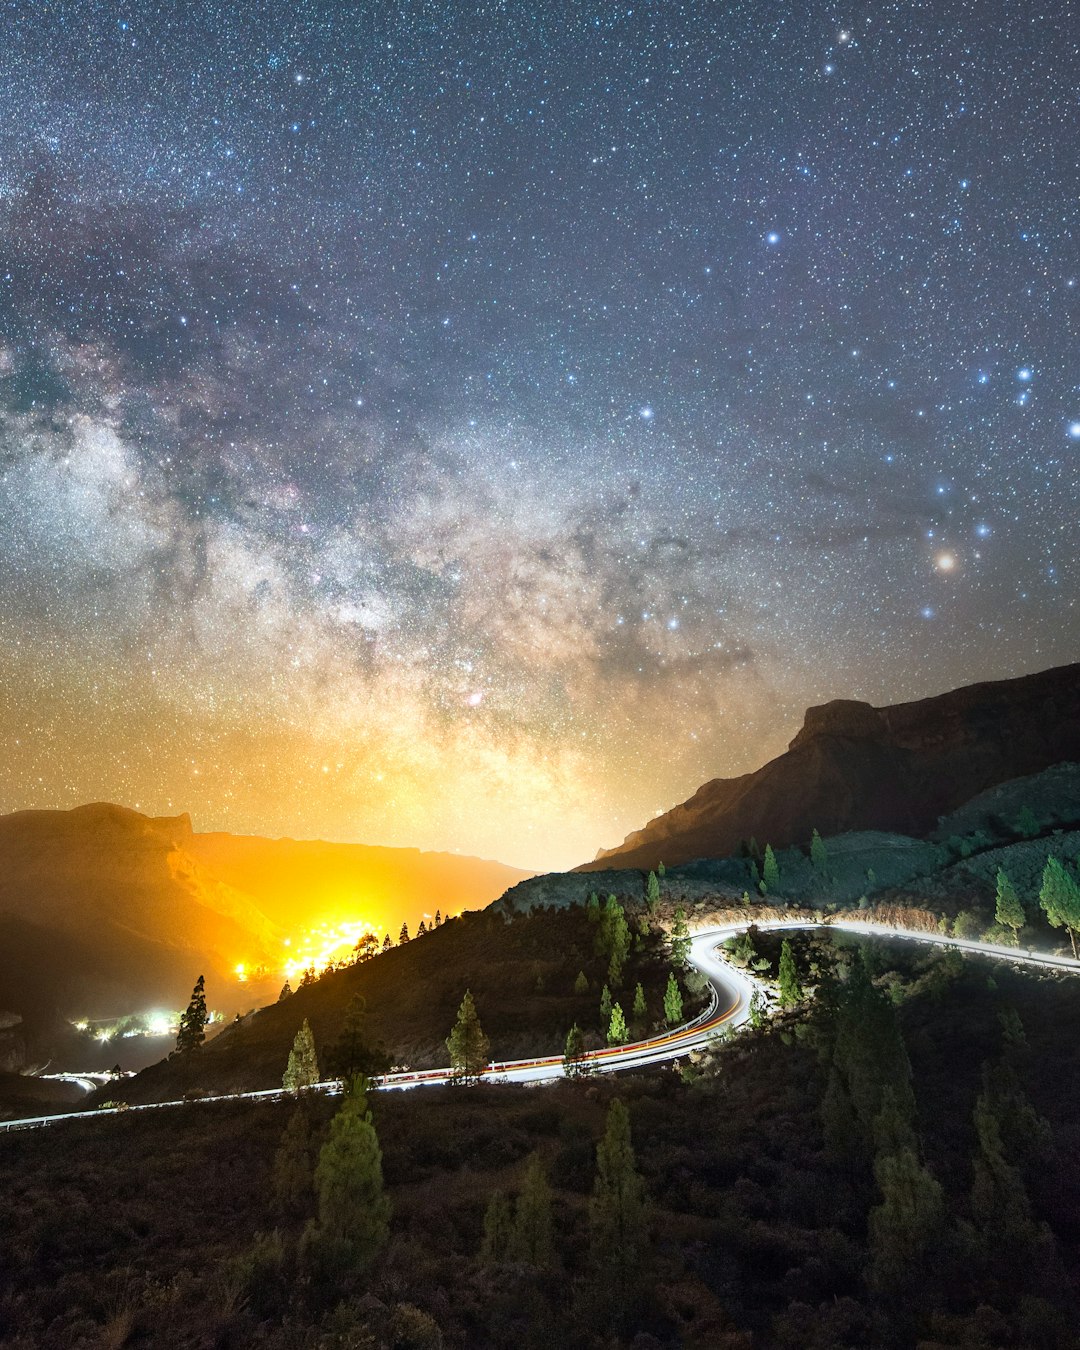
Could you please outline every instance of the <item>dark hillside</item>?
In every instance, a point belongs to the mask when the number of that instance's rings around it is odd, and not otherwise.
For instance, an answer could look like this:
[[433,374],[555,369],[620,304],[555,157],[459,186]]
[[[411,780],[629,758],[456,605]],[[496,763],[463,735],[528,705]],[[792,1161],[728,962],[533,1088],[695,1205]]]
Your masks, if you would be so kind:
[[[567,1031],[575,1019],[585,1031],[600,1032],[599,1002],[608,960],[594,953],[595,928],[581,908],[551,912],[541,911],[511,921],[490,910],[467,914],[364,963],[327,975],[225,1030],[194,1056],[155,1065],[109,1095],[131,1101],[165,1100],[193,1090],[212,1092],[278,1087],[297,1028],[307,1017],[321,1055],[339,1034],[346,1009],[356,993],[366,998],[370,1038],[385,1045],[396,1064],[422,1069],[448,1063],[445,1042],[466,989],[471,990],[495,1060],[562,1052]],[[668,968],[658,934],[632,952],[621,987],[612,994],[629,1008],[636,981],[643,982],[653,1020],[659,1017]],[[589,979],[589,993],[576,994],[573,987],[580,971]]]
[[[319,1350],[337,1347],[522,1350],[533,1347],[729,1350],[1071,1350],[1075,1346],[1080,1236],[1080,981],[1020,974],[998,964],[872,943],[866,958],[880,994],[890,994],[911,1066],[914,1103],[913,1158],[940,1190],[945,1210],[932,1259],[921,1264],[902,1244],[894,1274],[876,1275],[868,1233],[881,1198],[863,1134],[853,1118],[839,1152],[822,1125],[834,1015],[827,1004],[729,1042],[683,1075],[670,1071],[539,1089],[494,1087],[376,1095],[372,1104],[393,1211],[389,1244],[369,1279],[352,1285],[347,1303],[312,1290],[296,1252],[312,1201],[286,1215],[274,1203],[271,1181],[273,1154],[294,1109],[290,1103],[199,1105],[9,1136],[0,1155],[0,1230],[7,1235],[0,1277],[0,1345],[6,1350],[88,1350],[126,1344],[160,1350],[199,1346]],[[616,1093],[627,1103],[636,1157],[650,1200],[650,1251],[633,1317],[619,1336],[597,1321],[590,1297],[588,1205],[607,1105]],[[552,1185],[556,1250],[551,1268],[480,1261],[484,1213],[495,1190],[517,1195],[530,1152],[538,1150]],[[1003,1054],[1002,1014],[1020,1016],[1010,1060],[1014,1097],[1001,1119],[1034,1121],[1030,1156],[1015,1131],[1005,1131],[997,1176],[1010,1205],[1007,1233],[993,1217],[994,1198],[974,1185],[979,1139],[972,1117],[990,1066]],[[306,1102],[318,1144],[336,1103],[318,1097]],[[852,942],[841,938],[833,956],[852,970]],[[800,961],[829,953],[800,948]]]

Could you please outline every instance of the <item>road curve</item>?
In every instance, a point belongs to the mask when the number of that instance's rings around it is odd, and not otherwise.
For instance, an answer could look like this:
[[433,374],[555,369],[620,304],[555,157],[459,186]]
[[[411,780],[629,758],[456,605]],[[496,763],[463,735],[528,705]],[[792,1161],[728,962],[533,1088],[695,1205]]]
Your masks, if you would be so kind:
[[[630,1070],[675,1060],[707,1046],[723,1027],[734,1028],[748,1021],[751,999],[756,989],[769,999],[768,986],[726,960],[718,949],[722,942],[751,926],[749,921],[699,930],[691,939],[690,962],[708,980],[711,995],[708,1007],[692,1021],[648,1040],[599,1050],[584,1057],[588,1072]],[[835,928],[846,932],[924,942],[1019,964],[1080,973],[1080,960],[945,936],[937,933],[906,930],[874,922],[829,919],[815,920],[764,920],[755,925],[761,930]],[[157,1111],[221,1101],[280,1101],[292,1096],[282,1088],[243,1093],[65,1113],[0,1122],[0,1132],[44,1128],[77,1119],[94,1119],[140,1111]],[[496,1083],[542,1083],[565,1077],[562,1056],[492,1063],[484,1072],[482,1081]],[[388,1074],[377,1081],[381,1090],[407,1090],[450,1083],[452,1076],[449,1068]],[[341,1083],[331,1080],[303,1090],[333,1095],[340,1093]]]

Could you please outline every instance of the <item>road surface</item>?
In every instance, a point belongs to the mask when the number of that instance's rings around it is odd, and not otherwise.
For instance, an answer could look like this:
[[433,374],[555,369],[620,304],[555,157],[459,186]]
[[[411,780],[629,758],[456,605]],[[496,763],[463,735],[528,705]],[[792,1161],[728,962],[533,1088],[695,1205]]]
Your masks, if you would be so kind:
[[[625,1071],[674,1060],[706,1047],[722,1028],[734,1029],[749,1020],[751,998],[757,989],[768,1002],[772,1000],[768,986],[726,960],[718,949],[722,942],[749,927],[750,922],[703,929],[691,938],[690,963],[707,978],[711,994],[709,1004],[698,1018],[649,1040],[593,1052],[584,1059],[590,1072]],[[923,942],[1020,964],[1080,973],[1080,960],[945,936],[931,932],[914,932],[867,921],[824,920],[759,921],[759,930],[835,928],[848,932]],[[292,1095],[282,1088],[202,1098],[72,1112],[0,1122],[0,1132],[50,1127],[76,1119],[94,1119],[140,1111],[156,1111],[220,1101],[280,1101]],[[562,1056],[492,1063],[482,1076],[485,1083],[544,1083],[565,1076]],[[452,1076],[449,1068],[418,1072],[392,1073],[378,1080],[381,1090],[406,1090],[449,1083]],[[335,1095],[341,1092],[340,1082],[330,1081],[303,1090]]]

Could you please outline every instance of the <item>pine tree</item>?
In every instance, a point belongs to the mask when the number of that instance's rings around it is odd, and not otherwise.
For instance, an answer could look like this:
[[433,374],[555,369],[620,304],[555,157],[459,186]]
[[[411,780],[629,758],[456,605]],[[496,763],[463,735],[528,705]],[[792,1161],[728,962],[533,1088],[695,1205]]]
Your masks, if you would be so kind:
[[768,891],[772,892],[778,890],[780,885],[780,873],[778,864],[771,844],[766,844],[762,873],[762,879]]
[[358,1076],[372,1079],[388,1071],[391,1062],[383,1047],[370,1043],[367,1033],[366,1001],[362,995],[356,993],[347,1006],[340,1033],[325,1055],[327,1068],[331,1076],[346,1082]]
[[586,913],[588,921],[592,923],[599,923],[601,916],[599,898],[597,892],[593,892],[588,895],[586,903]]
[[586,1051],[584,1036],[578,1024],[574,1023],[567,1035],[565,1046],[563,1064],[565,1077],[576,1078],[586,1072],[587,1066],[585,1058]]
[[658,878],[662,880],[666,874],[666,868],[664,862],[660,861],[657,866],[656,870]]
[[486,1266],[491,1266],[506,1259],[512,1224],[512,1215],[510,1203],[505,1193],[500,1190],[492,1193],[485,1211],[483,1222],[483,1237],[480,1253],[480,1262]]
[[873,1170],[881,1195],[881,1203],[869,1214],[869,1238],[872,1261],[870,1282],[880,1290],[894,1295],[909,1292],[922,1285],[927,1255],[944,1230],[945,1210],[942,1187],[919,1162],[915,1135],[889,1089],[884,1090],[882,1110],[873,1124],[879,1147]]
[[597,1148],[597,1172],[589,1211],[590,1227],[590,1257],[599,1296],[607,1302],[610,1314],[617,1320],[630,1310],[635,1300],[647,1251],[647,1217],[644,1185],[637,1169],[626,1108],[617,1098],[609,1109],[605,1133]]
[[609,1022],[612,1009],[612,999],[609,986],[605,984],[602,991],[600,1002],[600,1011],[602,1022],[605,1025]]
[[443,922],[443,918],[441,914],[441,910],[437,909],[435,917],[434,924],[436,927],[441,926]]
[[612,1045],[625,1043],[628,1038],[628,1030],[624,1014],[619,1003],[615,1003],[612,1008],[607,1035],[607,1042]]
[[386,952],[390,950],[393,944],[389,932],[384,937],[382,944],[382,951]]
[[552,1265],[554,1257],[554,1231],[551,1188],[539,1153],[535,1152],[528,1159],[523,1187],[516,1204],[507,1250],[508,1259],[542,1268]]
[[579,971],[574,983],[574,993],[580,996],[586,994],[589,989],[589,982],[583,971]]
[[409,942],[410,938],[408,929],[407,922],[403,922],[398,938],[399,945],[403,945]]
[[812,833],[810,852],[811,863],[815,871],[821,878],[826,878],[828,871],[828,856],[826,846],[816,827]]
[[358,1078],[349,1083],[341,1106],[331,1122],[329,1139],[322,1147],[314,1174],[318,1218],[305,1235],[305,1253],[324,1277],[369,1269],[387,1240],[390,1205],[383,1192],[382,1155],[366,1099],[364,1079]]
[[287,978],[281,990],[277,1001],[281,1002],[292,995],[292,989],[289,980]]
[[418,928],[416,936],[419,938],[426,935],[428,931],[424,920],[422,919]]
[[649,871],[646,886],[646,903],[650,913],[655,913],[660,901],[660,887],[657,872]]
[[608,983],[617,988],[621,982],[623,967],[630,950],[631,936],[623,908],[615,895],[610,895],[607,900],[597,932],[595,943],[597,954],[609,956]]
[[671,1027],[680,1024],[683,1019],[683,999],[679,984],[674,972],[669,972],[664,998],[664,1010],[666,1023]]
[[765,1002],[761,991],[755,988],[752,994],[748,1008],[748,1021],[751,1029],[758,1029],[764,1025],[766,1019],[765,1014]]
[[798,976],[790,941],[785,938],[782,943],[778,977],[778,995],[780,1006],[787,1008],[795,1006],[801,1002],[803,997],[803,990]]
[[319,1070],[313,1036],[308,1020],[305,1018],[295,1037],[283,1077],[282,1084],[286,1090],[295,1092],[302,1087],[309,1086],[319,1081]]
[[289,1119],[275,1154],[272,1172],[272,1184],[275,1203],[279,1209],[289,1213],[298,1212],[311,1192],[313,1180],[313,1147],[308,1116],[302,1106],[298,1105]]
[[176,1046],[174,1053],[178,1055],[188,1054],[200,1048],[205,1040],[205,1028],[208,1018],[205,994],[204,978],[201,974],[195,983],[189,1004],[185,1012],[181,1015]]
[[677,966],[684,967],[688,964],[690,951],[691,941],[684,909],[680,906],[675,911],[671,932],[671,952],[673,961]]
[[1046,914],[1048,922],[1055,928],[1064,926],[1068,931],[1072,946],[1073,958],[1077,957],[1076,933],[1080,928],[1080,887],[1057,857],[1049,856],[1044,870],[1040,898],[1040,904]]
[[470,990],[466,992],[460,1007],[455,1025],[446,1043],[451,1059],[452,1076],[455,1082],[469,1084],[477,1082],[488,1062],[490,1044],[482,1029]]
[[1012,928],[1014,942],[1019,943],[1018,934],[1026,919],[1025,911],[1011,882],[1004,870],[999,868],[997,872],[996,906],[995,913],[996,922],[1003,927]]
[[647,1007],[642,985],[639,981],[636,986],[632,1008],[632,1016],[635,1021],[640,1021],[645,1018],[647,1011]]
[[1014,826],[1016,832],[1026,839],[1035,838],[1040,832],[1040,823],[1029,805],[1025,805],[1020,812]]

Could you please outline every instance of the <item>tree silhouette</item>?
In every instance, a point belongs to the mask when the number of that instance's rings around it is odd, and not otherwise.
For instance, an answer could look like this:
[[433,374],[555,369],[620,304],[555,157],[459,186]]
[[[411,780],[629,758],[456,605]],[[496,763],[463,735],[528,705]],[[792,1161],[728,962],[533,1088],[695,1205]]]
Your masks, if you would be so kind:
[[189,1005],[180,1018],[175,1054],[180,1055],[188,1054],[200,1048],[205,1040],[205,1028],[208,1018],[205,994],[204,978],[201,974],[195,983]]

